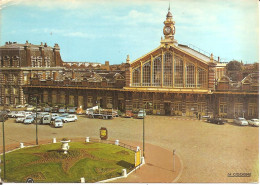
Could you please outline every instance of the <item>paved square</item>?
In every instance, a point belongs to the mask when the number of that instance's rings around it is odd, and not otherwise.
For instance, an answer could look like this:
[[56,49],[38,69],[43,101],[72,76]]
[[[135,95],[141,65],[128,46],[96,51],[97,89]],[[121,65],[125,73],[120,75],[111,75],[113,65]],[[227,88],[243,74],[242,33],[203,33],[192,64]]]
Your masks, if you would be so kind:
[[[175,148],[178,155],[181,159],[183,163],[183,170],[178,182],[257,182],[259,174],[259,142],[258,138],[259,132],[259,128],[247,126],[243,127],[227,123],[224,125],[218,125],[207,123],[206,122],[183,117],[151,116],[145,117],[145,142],[162,147],[171,151]],[[117,139],[125,141],[142,142],[143,124],[143,119],[123,118],[116,118],[112,120],[90,119],[82,115],[77,122],[65,123],[63,128],[53,128],[48,125],[39,125],[39,141],[48,139],[65,137],[72,138],[81,137],[99,138],[99,129],[105,126],[108,130],[108,139]],[[18,146],[20,142],[24,142],[26,145],[35,144],[35,125],[26,125],[19,123],[15,123],[14,119],[10,119],[5,123],[6,145],[15,144]],[[228,173],[251,173],[251,177],[228,177]],[[2,150],[2,138],[1,140],[1,152]]]

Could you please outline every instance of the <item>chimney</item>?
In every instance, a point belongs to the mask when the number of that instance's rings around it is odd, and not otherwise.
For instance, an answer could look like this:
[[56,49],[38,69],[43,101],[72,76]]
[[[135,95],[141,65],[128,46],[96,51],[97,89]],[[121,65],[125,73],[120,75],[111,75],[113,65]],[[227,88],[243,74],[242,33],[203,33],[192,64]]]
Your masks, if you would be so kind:
[[130,58],[128,54],[127,56],[126,63],[130,63]]
[[220,62],[220,57],[218,55],[218,62]]
[[210,58],[210,62],[213,62],[213,53],[211,53]]

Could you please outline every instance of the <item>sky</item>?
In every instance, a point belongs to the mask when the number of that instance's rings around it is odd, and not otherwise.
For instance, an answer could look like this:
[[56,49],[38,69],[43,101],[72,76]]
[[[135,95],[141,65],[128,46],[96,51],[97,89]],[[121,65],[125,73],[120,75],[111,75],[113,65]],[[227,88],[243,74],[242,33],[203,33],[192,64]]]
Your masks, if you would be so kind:
[[163,22],[166,18],[168,10],[169,4],[172,12],[176,30],[175,37],[179,44],[192,45],[217,57],[226,62],[233,60],[243,61],[245,63],[253,63],[259,61],[259,39],[258,0],[252,0],[152,0],[41,0],[0,0],[0,45],[4,45],[6,41],[25,43],[27,39],[32,44],[46,43],[50,46],[54,46],[55,42],[59,44],[63,61],[94,62],[104,63],[108,61],[112,64],[119,64],[126,61],[126,58],[129,53],[131,62],[132,61],[144,55],[159,46],[164,26]]

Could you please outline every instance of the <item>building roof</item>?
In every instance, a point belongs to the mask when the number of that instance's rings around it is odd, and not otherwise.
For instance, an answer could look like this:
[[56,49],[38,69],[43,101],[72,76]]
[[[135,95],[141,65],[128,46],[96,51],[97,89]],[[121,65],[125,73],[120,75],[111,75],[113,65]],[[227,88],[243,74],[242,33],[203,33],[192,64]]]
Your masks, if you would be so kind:
[[[25,46],[27,46],[33,49],[38,49],[40,47],[49,48],[47,49],[51,49],[54,47],[47,46],[46,42],[43,46],[43,43],[40,44],[42,45],[37,45],[29,43],[28,42],[27,40],[25,44],[20,44],[16,42],[6,42],[5,45],[1,46],[0,45],[0,49],[24,49]],[[55,45],[55,47],[57,46],[58,48],[58,45]]]
[[[192,55],[206,62],[210,62],[210,57],[196,50],[191,48],[186,45],[178,44],[176,47],[187,52]],[[214,62],[217,62],[215,59]]]

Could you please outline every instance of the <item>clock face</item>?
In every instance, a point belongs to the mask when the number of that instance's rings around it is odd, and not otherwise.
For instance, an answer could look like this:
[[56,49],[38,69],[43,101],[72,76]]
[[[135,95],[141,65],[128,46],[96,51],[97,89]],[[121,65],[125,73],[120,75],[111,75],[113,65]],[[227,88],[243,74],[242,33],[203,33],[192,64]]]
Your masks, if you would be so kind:
[[171,30],[171,27],[167,26],[167,28],[166,26],[164,30],[166,34],[170,34]]

